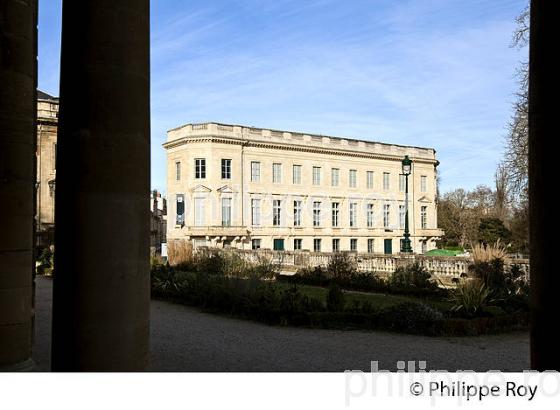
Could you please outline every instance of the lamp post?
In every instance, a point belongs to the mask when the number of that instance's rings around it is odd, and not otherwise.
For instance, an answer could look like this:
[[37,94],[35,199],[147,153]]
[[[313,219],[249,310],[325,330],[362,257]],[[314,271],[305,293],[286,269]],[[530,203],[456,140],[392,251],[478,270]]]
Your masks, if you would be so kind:
[[402,161],[402,172],[405,177],[405,217],[404,238],[402,242],[401,248],[401,252],[406,253],[412,253],[412,249],[411,245],[409,229],[408,204],[408,177],[411,173],[411,167],[412,163],[407,154]]

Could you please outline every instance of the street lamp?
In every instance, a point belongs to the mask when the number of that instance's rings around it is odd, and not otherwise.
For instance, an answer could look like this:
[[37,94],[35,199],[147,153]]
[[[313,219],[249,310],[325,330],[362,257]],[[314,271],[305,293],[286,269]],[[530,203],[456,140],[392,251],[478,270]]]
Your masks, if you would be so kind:
[[411,245],[409,229],[408,206],[408,177],[411,173],[411,167],[412,163],[407,154],[402,161],[402,173],[405,177],[405,217],[404,238],[401,245],[401,252],[406,253],[412,253],[412,249]]

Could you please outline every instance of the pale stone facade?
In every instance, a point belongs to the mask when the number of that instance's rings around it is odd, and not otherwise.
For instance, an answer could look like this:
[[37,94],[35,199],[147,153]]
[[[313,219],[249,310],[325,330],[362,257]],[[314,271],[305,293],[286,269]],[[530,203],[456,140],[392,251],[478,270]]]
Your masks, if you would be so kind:
[[56,169],[55,165],[56,159],[57,135],[59,104],[58,98],[49,95],[38,90],[37,109],[37,148],[36,199],[37,203],[36,208],[36,224],[38,235],[37,239],[38,245],[43,246],[50,245],[53,239],[54,219],[55,190],[56,184]]
[[409,217],[412,245],[415,252],[422,253],[435,247],[435,242],[443,233],[437,226],[436,189],[436,168],[438,164],[434,149],[402,146],[350,139],[213,123],[186,125],[169,131],[166,144],[168,181],[168,240],[192,240],[194,246],[230,246],[245,249],[308,250],[314,252],[349,251],[376,253],[399,253],[404,224],[404,179],[401,175],[401,161],[406,154],[413,160],[412,173],[409,177]]

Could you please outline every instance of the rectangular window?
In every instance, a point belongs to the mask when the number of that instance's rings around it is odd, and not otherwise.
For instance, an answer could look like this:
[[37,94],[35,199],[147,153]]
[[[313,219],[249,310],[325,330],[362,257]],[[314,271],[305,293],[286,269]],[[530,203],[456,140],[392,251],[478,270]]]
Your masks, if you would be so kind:
[[315,238],[313,241],[313,248],[314,252],[321,252],[321,239]]
[[357,203],[350,203],[349,206],[349,223],[350,227],[356,227],[357,225]]
[[336,238],[335,238],[333,239],[332,240],[332,252],[339,252],[340,250],[340,239]]
[[293,184],[301,184],[301,172],[302,166],[300,165],[293,165]]
[[338,227],[339,225],[339,205],[341,205],[337,202],[333,202],[332,205],[332,227]]
[[320,185],[321,183],[321,167],[314,166],[313,169],[313,176],[312,174],[313,185]]
[[338,186],[339,186],[339,169],[337,168],[332,168],[331,171],[331,186],[335,187]]
[[251,164],[251,181],[254,182],[259,182],[260,180],[260,162],[254,161],[252,161]]
[[354,188],[357,186],[357,170],[349,170],[349,187]]
[[194,201],[195,224],[195,226],[204,226],[205,224],[205,198],[195,198]]
[[196,158],[195,161],[195,178],[198,179],[202,179],[206,178],[206,159],[202,158]]
[[357,252],[357,246],[358,240],[355,238],[351,238],[350,241],[350,251]]
[[281,224],[281,200],[273,200],[273,226],[280,226]]
[[252,239],[251,244],[252,249],[255,250],[261,249],[261,239]]
[[374,239],[371,239],[371,238],[367,240],[367,252],[370,253],[374,253]]
[[176,197],[176,224],[181,226],[184,225],[185,221],[185,208],[184,195],[182,194],[177,194]]
[[284,239],[274,239],[273,242],[273,250],[278,251],[284,251]]
[[181,177],[181,162],[177,162],[175,163],[176,169],[176,181],[180,181]]
[[421,250],[422,254],[426,253],[427,251],[427,241],[423,240],[425,241],[421,241]]
[[282,164],[280,163],[273,163],[273,183],[281,183],[282,175]]
[[221,178],[224,179],[231,179],[231,164],[232,160],[230,159],[222,159],[221,162]]
[[399,225],[400,229],[404,229],[405,225],[406,212],[405,207],[404,205],[399,205]]
[[390,173],[384,172],[383,175],[383,189],[385,190],[389,190],[390,188]]
[[384,204],[384,208],[383,219],[384,228],[389,228],[390,222],[390,205],[388,204]]
[[374,204],[367,204],[366,218],[367,222],[367,226],[368,228],[372,228],[374,225]]
[[427,206],[421,206],[421,212],[420,216],[421,224],[421,229],[427,229]]
[[317,227],[320,226],[321,218],[321,202],[313,202],[313,226]]
[[427,192],[427,176],[421,176],[421,192]]
[[261,223],[261,200],[259,199],[252,199],[251,202],[251,214],[252,218],[251,218],[253,227],[254,226],[259,226]]
[[294,221],[294,226],[301,226],[302,205],[302,201],[298,200],[293,202],[293,207],[294,205],[293,211]]
[[367,171],[366,175],[367,181],[367,188],[369,189],[373,189],[374,185],[374,175],[373,171]]
[[230,198],[222,198],[222,226],[226,227],[231,226],[232,206],[232,199]]
[[293,246],[294,250],[302,250],[302,239],[296,238],[293,242]]
[[399,176],[399,191],[401,192],[405,192],[406,180],[406,176],[401,174]]

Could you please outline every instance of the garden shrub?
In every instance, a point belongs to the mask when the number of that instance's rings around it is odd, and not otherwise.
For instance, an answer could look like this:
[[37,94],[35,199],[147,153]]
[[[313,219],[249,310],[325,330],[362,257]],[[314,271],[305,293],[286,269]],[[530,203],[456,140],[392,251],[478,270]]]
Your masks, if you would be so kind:
[[388,307],[382,310],[380,315],[381,323],[387,329],[398,331],[403,331],[411,333],[430,333],[434,327],[436,322],[443,319],[442,313],[435,309],[425,304],[416,302],[405,302],[403,303]]
[[477,280],[466,280],[461,283],[454,289],[450,292],[450,301],[454,304],[450,311],[456,312],[466,317],[473,317],[481,315],[483,313],[484,309],[491,301],[491,292],[484,282]]
[[339,311],[343,311],[345,306],[345,299],[344,294],[340,288],[334,283],[332,283],[329,288],[326,299],[327,310],[333,312]]
[[388,282],[390,287],[404,289],[414,288],[421,289],[432,289],[437,288],[437,283],[432,278],[432,274],[419,264],[417,262],[405,267],[398,267],[390,276]]

